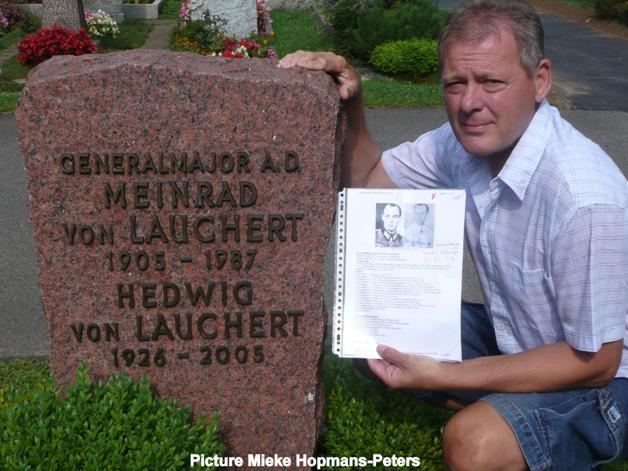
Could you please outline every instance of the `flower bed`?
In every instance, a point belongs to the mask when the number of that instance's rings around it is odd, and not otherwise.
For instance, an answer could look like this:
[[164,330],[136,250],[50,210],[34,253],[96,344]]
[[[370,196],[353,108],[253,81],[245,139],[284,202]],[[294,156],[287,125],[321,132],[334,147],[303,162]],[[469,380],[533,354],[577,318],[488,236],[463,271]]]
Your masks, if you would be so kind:
[[87,26],[87,30],[90,36],[95,39],[106,37],[116,37],[120,31],[117,22],[107,13],[99,9],[96,13],[90,12],[85,12],[85,18]]
[[240,39],[227,36],[224,31],[226,21],[218,16],[205,12],[200,20],[190,20],[190,0],[185,0],[181,6],[179,14],[180,22],[174,32],[170,49],[176,51],[184,51],[193,52],[204,55],[219,56],[238,59],[254,57],[258,58],[275,57],[276,53],[271,45],[275,35],[272,31],[270,16],[268,12],[269,8],[264,0],[257,0],[257,21],[259,33],[246,38]]

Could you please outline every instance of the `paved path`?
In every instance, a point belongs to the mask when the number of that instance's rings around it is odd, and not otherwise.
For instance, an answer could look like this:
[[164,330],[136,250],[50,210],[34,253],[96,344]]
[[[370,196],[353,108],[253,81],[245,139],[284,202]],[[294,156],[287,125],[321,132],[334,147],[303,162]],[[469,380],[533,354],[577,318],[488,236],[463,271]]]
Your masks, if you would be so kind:
[[0,194],[0,326],[0,358],[43,356],[47,354],[47,329],[42,315],[35,263],[35,250],[31,224],[28,215],[28,195],[23,165],[17,143],[14,115],[0,115]]
[[18,53],[17,46],[18,45],[12,45],[0,51],[0,65],[5,61],[9,59]]
[[171,32],[178,22],[175,20],[168,19],[164,20],[156,20],[150,21],[154,26],[145,43],[143,48],[148,49],[167,49],[170,41]]
[[565,92],[574,106],[579,109],[596,110],[615,110],[628,111],[628,40],[605,36],[577,23],[549,14],[541,14],[546,34],[546,53],[553,63],[555,79]]

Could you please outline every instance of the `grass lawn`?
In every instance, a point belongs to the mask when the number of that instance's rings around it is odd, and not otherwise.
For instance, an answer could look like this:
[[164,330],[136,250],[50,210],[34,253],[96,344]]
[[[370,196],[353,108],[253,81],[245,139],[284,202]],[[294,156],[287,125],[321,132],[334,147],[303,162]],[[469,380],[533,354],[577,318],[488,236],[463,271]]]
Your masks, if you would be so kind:
[[0,65],[0,113],[14,113],[23,85],[14,82],[15,79],[21,79],[26,78],[30,69],[24,66],[17,61],[17,56],[14,56]]
[[5,88],[0,83],[0,113],[12,113],[14,112],[21,93],[21,87],[16,91],[5,91],[1,89]]
[[21,398],[26,398],[39,391],[52,387],[52,381],[49,368],[47,363],[39,361],[25,360],[15,360],[10,362],[4,362],[0,361],[0,409],[12,406],[7,400],[9,391],[15,392]]
[[15,112],[15,109],[20,95],[20,91],[16,92],[8,92],[0,91],[0,113],[11,113]]
[[120,33],[116,38],[104,38],[100,40],[101,48],[102,52],[110,52],[120,50],[133,49],[142,47],[153,28],[152,24],[147,22],[136,20],[127,21],[119,25]]
[[0,67],[0,81],[12,81],[16,79],[21,79],[26,77],[31,69],[28,67],[21,64],[17,59],[17,54],[3,63]]
[[280,58],[290,53],[299,50],[308,50],[312,51],[325,50],[333,50],[333,46],[331,38],[320,29],[313,10],[287,10],[278,9],[270,11],[273,29],[276,34],[274,45]]
[[0,50],[4,49],[14,44],[16,44],[23,34],[23,33],[20,29],[16,28],[11,31],[7,34],[0,37]]
[[419,84],[408,82],[404,83],[400,82],[376,79],[363,80],[363,94],[366,107],[406,107],[413,108],[442,106],[443,102],[441,87],[439,83],[431,84]]

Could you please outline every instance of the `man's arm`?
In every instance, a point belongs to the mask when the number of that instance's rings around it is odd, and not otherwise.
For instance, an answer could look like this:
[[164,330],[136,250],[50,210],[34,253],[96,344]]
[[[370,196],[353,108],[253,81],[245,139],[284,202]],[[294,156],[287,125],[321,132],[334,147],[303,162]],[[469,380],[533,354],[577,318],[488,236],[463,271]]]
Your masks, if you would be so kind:
[[381,152],[378,146],[372,139],[366,127],[362,95],[361,81],[358,73],[343,57],[329,52],[318,52],[298,51],[284,57],[279,63],[279,67],[288,68],[297,66],[312,70],[321,70],[329,74],[336,82],[340,96],[344,103],[348,116],[348,134],[344,143],[342,156],[343,166],[342,173],[344,186],[355,187],[388,188],[396,187],[383,168],[380,158]]
[[540,392],[580,388],[602,387],[613,379],[620,363],[623,347],[623,339],[603,344],[598,352],[592,353],[575,350],[566,341],[540,347],[516,354],[476,358],[458,363],[442,363],[428,357],[403,354],[390,347],[379,346],[378,351],[382,360],[368,360],[371,370],[384,382],[392,388],[432,390],[480,390],[502,392]]

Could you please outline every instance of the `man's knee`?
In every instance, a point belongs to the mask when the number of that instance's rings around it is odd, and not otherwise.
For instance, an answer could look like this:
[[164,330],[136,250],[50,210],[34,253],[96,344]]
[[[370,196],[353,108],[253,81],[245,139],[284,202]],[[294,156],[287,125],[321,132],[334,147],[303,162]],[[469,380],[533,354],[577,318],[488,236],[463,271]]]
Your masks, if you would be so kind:
[[452,470],[481,469],[484,453],[483,448],[489,439],[481,428],[473,421],[468,419],[464,409],[449,420],[445,427],[443,437],[443,448],[445,461],[448,468]]
[[443,439],[443,446],[445,461],[450,470],[481,470],[486,471],[496,469],[526,469],[525,461],[521,452],[517,441],[509,426],[489,404],[480,401],[467,407],[450,419],[445,428]]

